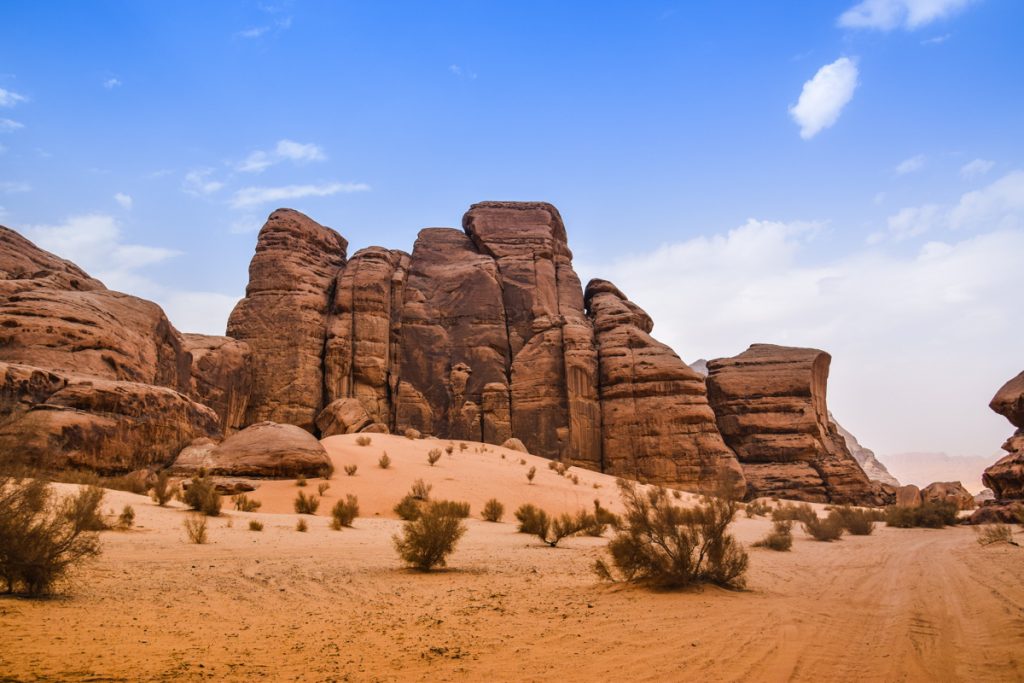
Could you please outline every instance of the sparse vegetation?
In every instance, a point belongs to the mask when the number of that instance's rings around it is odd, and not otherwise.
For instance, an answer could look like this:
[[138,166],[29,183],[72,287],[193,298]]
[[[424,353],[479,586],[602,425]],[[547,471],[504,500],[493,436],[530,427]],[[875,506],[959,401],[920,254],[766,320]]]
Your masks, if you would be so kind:
[[514,514],[519,523],[517,532],[534,535],[539,534],[549,522],[546,513],[530,503],[521,505]]
[[[620,525],[621,521],[619,516],[605,508],[600,504],[600,500],[595,498],[594,503],[594,517],[597,524],[605,527],[610,526],[616,530]],[[603,535],[605,529],[602,527],[600,534],[587,534],[592,535]]]
[[294,502],[294,508],[296,513],[314,515],[318,509],[320,501],[319,497],[312,495],[306,496],[306,493],[300,491]]
[[756,516],[768,516],[772,511],[772,507],[761,500],[756,500],[746,504],[745,511],[747,518],[753,518]]
[[254,531],[262,531],[264,527],[263,523],[257,520],[253,519],[249,521],[248,526],[249,530]]
[[737,502],[729,497],[708,498],[705,503],[690,509],[675,506],[670,501],[666,489],[660,487],[641,492],[634,483],[619,480],[618,484],[626,510],[620,530],[608,545],[612,566],[599,559],[595,565],[596,574],[607,580],[621,579],[661,588],[679,588],[698,583],[709,583],[732,588],[742,587],[748,563],[747,553],[728,531],[737,510]]
[[178,488],[177,484],[171,482],[170,476],[167,470],[162,470],[157,473],[155,482],[153,486],[150,490],[150,498],[160,506],[164,506],[178,494]]
[[305,475],[300,474],[296,479],[295,483],[297,487],[307,487],[307,480]]
[[406,494],[394,508],[394,511],[399,518],[406,521],[416,520],[420,514],[422,501],[411,494]]
[[442,454],[440,449],[435,449],[430,450],[427,455],[427,459],[430,466],[434,466],[436,462],[440,460]]
[[1013,540],[1013,533],[1012,529],[1009,525],[1000,523],[981,526],[977,530],[977,541],[980,545],[985,546],[1000,543],[1005,543],[1017,546],[1017,542]]
[[825,519],[820,519],[817,515],[802,522],[803,528],[805,532],[817,541],[828,542],[834,541],[840,539],[844,531],[844,525],[842,517],[833,509]]
[[208,542],[207,525],[207,516],[201,513],[190,513],[183,522],[184,527],[189,540],[195,544],[204,544]]
[[578,475],[574,474],[572,475],[571,475],[570,479],[574,485],[578,485],[579,483],[579,479]]
[[391,464],[391,460],[385,451],[378,460],[378,466],[382,469],[388,469]]
[[304,533],[308,531],[308,527],[307,523],[304,519],[300,518],[296,525],[296,531]]
[[756,547],[763,547],[775,551],[790,551],[793,542],[792,533],[793,520],[777,520],[773,522],[773,529],[762,539],[752,544]]
[[261,502],[257,500],[251,499],[244,493],[240,493],[232,496],[232,501],[234,504],[235,510],[245,512],[256,512],[261,506]]
[[356,437],[356,444],[362,447],[369,446],[372,442],[371,437],[363,435]]
[[486,521],[493,522],[500,522],[504,515],[505,509],[503,504],[493,497],[486,502],[481,513],[481,517]]
[[122,529],[129,529],[134,525],[135,515],[135,511],[131,505],[125,505],[122,510],[118,518],[118,527]]
[[463,519],[470,517],[470,504],[466,502],[444,500],[433,503],[434,505],[441,508],[444,513]]
[[358,466],[355,464],[344,465],[344,470],[347,476],[354,476],[358,470]]
[[940,528],[957,524],[957,509],[955,503],[939,502],[923,502],[919,507],[892,506],[886,510],[886,524],[891,527],[906,528],[918,527],[933,528]]
[[414,440],[420,437],[420,433],[416,430],[412,428],[406,428],[403,433],[406,439]]
[[833,507],[830,514],[834,514],[838,517],[843,528],[848,533],[852,535],[870,535],[874,529],[875,523],[878,519],[876,511],[858,508],[847,505]]
[[565,538],[576,535],[589,528],[593,529],[598,526],[593,514],[581,509],[575,516],[564,512],[556,517],[550,517],[541,510],[537,521],[538,527],[537,536],[550,547],[556,547],[559,541]]
[[204,474],[194,476],[187,488],[182,495],[182,501],[192,509],[208,516],[219,516],[222,502],[220,494],[216,490],[214,482]]
[[526,476],[531,485],[533,481],[536,474],[536,467],[532,467],[527,471]]
[[322,467],[318,472],[318,476],[325,480],[329,480],[333,476],[334,470],[333,463],[329,463]]
[[433,485],[425,483],[422,479],[417,479],[412,486],[410,492],[412,497],[418,500],[425,501],[429,500],[429,495]]
[[358,501],[356,496],[348,494],[344,501],[338,500],[333,507],[331,513],[332,517],[332,521],[331,525],[333,529],[339,530],[343,527],[351,527],[354,520],[357,516],[359,511]]
[[327,482],[321,482],[317,487],[318,494],[323,497],[326,491],[330,488],[330,484]]
[[465,442],[460,442],[459,444],[459,448],[460,452],[462,452],[468,449],[468,444],[464,443]]
[[452,444],[448,444],[444,449],[446,453],[450,456],[453,454],[454,450],[454,445]]
[[810,521],[817,520],[817,515],[813,508],[807,503],[801,503],[796,505],[788,503],[777,506],[771,513],[772,521],[799,521],[803,523]]
[[8,594],[18,591],[33,596],[49,593],[67,573],[81,562],[100,554],[99,538],[94,529],[104,491],[98,496],[87,487],[82,489],[75,495],[57,499],[48,484],[39,479],[28,480],[0,476],[0,577],[5,583]]
[[452,553],[457,543],[466,531],[466,526],[459,517],[452,514],[446,506],[433,503],[426,506],[418,518],[406,523],[401,536],[395,534],[393,541],[396,549],[403,561],[416,569],[427,571],[437,566],[446,566],[447,556]]

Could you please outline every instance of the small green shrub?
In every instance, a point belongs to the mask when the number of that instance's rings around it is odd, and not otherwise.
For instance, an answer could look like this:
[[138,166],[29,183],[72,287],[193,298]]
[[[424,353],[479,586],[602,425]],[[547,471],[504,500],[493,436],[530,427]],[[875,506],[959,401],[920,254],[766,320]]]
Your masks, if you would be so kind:
[[798,521],[804,523],[818,519],[817,514],[809,504],[805,503],[795,504],[788,503],[777,506],[771,513],[772,521]]
[[406,521],[416,520],[420,514],[422,501],[411,494],[406,494],[394,508],[394,511],[399,518]]
[[493,497],[485,503],[481,515],[482,519],[491,522],[500,522],[504,515],[505,509],[503,504]]
[[234,504],[235,510],[245,512],[256,512],[261,506],[261,502],[254,499],[250,499],[244,492],[231,497]]
[[250,531],[262,531],[264,527],[264,524],[257,520],[253,519],[249,521],[248,526]]
[[160,506],[164,506],[178,494],[178,485],[171,482],[169,473],[165,470],[161,470],[157,474],[156,480],[150,492],[151,499]]
[[332,516],[332,521],[331,525],[333,529],[339,530],[343,527],[351,527],[353,522],[357,516],[359,511],[358,501],[356,496],[349,494],[344,501],[338,500],[333,507],[331,512]]
[[411,487],[410,495],[417,500],[425,501],[429,500],[429,495],[433,485],[427,484],[421,479],[417,479]]
[[455,501],[444,500],[433,503],[438,507],[446,514],[462,519],[470,517],[470,504],[467,502],[461,502]]
[[916,507],[891,506],[886,511],[886,524],[891,527],[906,528],[920,527],[931,528],[940,528],[957,524],[958,520],[957,508],[955,504],[950,502],[925,502]]
[[344,470],[347,476],[354,476],[358,470],[358,466],[355,464],[344,465]]
[[314,515],[319,507],[320,501],[319,497],[312,495],[306,496],[305,493],[300,491],[294,502],[294,508],[296,513]]
[[434,449],[430,450],[427,455],[427,459],[430,466],[434,466],[440,459],[442,454],[440,449]]
[[323,497],[326,491],[330,488],[330,484],[327,482],[321,482],[317,487],[318,494]]
[[188,538],[193,544],[205,544],[208,540],[206,515],[199,513],[190,513],[183,522]]
[[304,533],[308,531],[308,525],[304,519],[300,518],[296,525],[296,531]]
[[371,445],[372,440],[369,436],[361,435],[356,438],[356,445],[363,447]]
[[434,503],[427,505],[418,518],[405,524],[402,535],[394,535],[393,540],[396,549],[403,561],[416,569],[427,571],[437,566],[446,566],[447,559],[466,530],[466,526],[459,517],[452,514],[445,506]]
[[131,505],[125,505],[122,510],[118,518],[118,526],[122,529],[129,529],[134,525],[135,517],[135,511]]
[[549,521],[546,513],[530,503],[521,505],[514,514],[519,523],[518,526],[518,532],[527,534],[536,535],[542,533],[550,522]]
[[821,519],[816,516],[803,522],[803,528],[805,532],[816,540],[824,542],[830,542],[840,539],[844,531],[844,526],[842,518],[833,509],[825,519]]
[[454,450],[454,445],[452,444],[448,444],[444,449],[446,453],[450,456],[453,454]]
[[856,508],[846,505],[833,508],[830,514],[835,513],[846,532],[852,535],[869,535],[873,532],[875,524],[876,516],[874,511]]
[[793,520],[778,520],[773,523],[773,529],[762,539],[752,544],[756,547],[764,547],[774,551],[790,551],[793,542],[792,533]]
[[214,483],[207,475],[193,477],[188,487],[182,495],[183,502],[193,510],[201,512],[205,515],[214,517],[220,514],[222,501],[220,495],[216,490]]
[[382,469],[388,469],[391,464],[391,460],[385,451],[381,456],[378,461],[378,466]]

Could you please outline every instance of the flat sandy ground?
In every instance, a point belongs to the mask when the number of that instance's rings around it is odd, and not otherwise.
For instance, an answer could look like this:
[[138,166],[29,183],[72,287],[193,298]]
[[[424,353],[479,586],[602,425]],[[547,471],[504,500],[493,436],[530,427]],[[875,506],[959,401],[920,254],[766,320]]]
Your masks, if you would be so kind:
[[[186,514],[179,504],[163,509],[140,496],[110,491],[106,505],[115,509],[131,502],[138,516],[135,530],[103,533],[104,554],[77,574],[67,596],[45,600],[0,598],[0,680],[143,681],[215,680],[320,681],[720,681],[1024,681],[1024,547],[977,545],[972,529],[920,530],[877,528],[873,535],[820,544],[798,532],[791,553],[751,548],[747,591],[734,592],[713,588],[673,594],[599,583],[589,569],[607,540],[574,537],[555,550],[515,531],[511,510],[529,500],[555,512],[590,505],[597,496],[610,508],[617,496],[611,477],[581,471],[579,485],[548,470],[545,461],[494,447],[480,453],[475,443],[429,468],[425,452],[446,442],[374,435],[371,446],[357,447],[353,437],[334,437],[325,441],[339,469],[307,534],[295,531],[294,482],[264,482],[252,496],[265,502],[259,513],[231,512],[210,521],[210,544],[188,544],[181,525]],[[447,570],[424,575],[401,568],[390,538],[401,526],[389,510],[417,477],[434,484],[433,497],[471,501],[474,517]],[[358,495],[362,510],[354,528],[335,532],[328,527],[329,507],[345,492]],[[771,522],[740,515],[734,530],[742,542],[751,543],[767,531]],[[504,524],[479,521],[480,504],[493,495],[507,504]],[[375,465],[383,448],[395,463],[386,471]],[[247,530],[252,517],[266,523],[262,533]],[[528,466],[538,467],[534,485],[525,480]],[[357,475],[346,477],[344,464],[358,464]],[[303,490],[316,494],[316,479]]]

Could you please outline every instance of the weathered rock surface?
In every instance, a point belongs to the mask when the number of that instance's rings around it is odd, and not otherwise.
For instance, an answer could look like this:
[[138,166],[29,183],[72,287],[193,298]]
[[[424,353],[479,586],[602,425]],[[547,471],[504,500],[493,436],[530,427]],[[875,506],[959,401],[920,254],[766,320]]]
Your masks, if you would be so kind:
[[89,377],[0,362],[0,460],[25,464],[45,469],[86,468],[106,474],[124,473],[151,466],[168,464],[183,446],[200,436],[220,436],[218,417],[212,410],[167,387]]
[[348,434],[362,431],[373,425],[373,420],[359,400],[354,398],[342,398],[331,402],[318,416],[316,422],[322,438],[339,434]]
[[896,506],[914,508],[921,506],[922,501],[921,489],[914,485],[904,485],[897,489],[895,502]]
[[826,399],[827,380],[831,357],[821,350],[755,344],[737,357],[709,361],[708,397],[726,444],[732,448],[741,463],[752,495],[769,495],[815,502],[853,503],[876,503],[870,482],[828,418]]
[[175,471],[182,472],[195,471],[203,467],[210,475],[244,477],[291,478],[299,475],[316,476],[331,464],[323,445],[307,431],[297,426],[264,421],[250,426],[230,436],[212,450],[187,449],[174,464]]
[[204,469],[209,469],[213,464],[210,454],[217,448],[219,441],[206,437],[200,437],[191,442],[179,452],[172,465],[171,472],[178,474],[191,474]]
[[528,453],[526,446],[517,438],[511,438],[504,441],[501,445],[502,447],[524,453]]
[[922,501],[929,503],[951,503],[957,506],[957,510],[970,510],[975,508],[976,504],[973,495],[957,480],[956,482],[935,482],[924,488],[921,492]]
[[196,334],[184,334],[184,347],[191,354],[192,362],[189,395],[195,400],[210,407],[218,414],[223,433],[230,434],[244,426],[244,420],[252,385],[252,371],[251,354],[247,344],[227,337]]
[[982,478],[984,484],[993,491],[996,501],[1024,500],[1024,371],[1002,386],[990,403],[991,408],[1008,419],[1018,430],[1001,446],[1008,454],[986,469]]
[[836,421],[833,415],[829,412],[829,420],[843,439],[846,447],[870,480],[880,482],[889,486],[898,488],[900,483],[877,458],[872,450],[863,447],[855,436]]
[[704,379],[685,364],[671,349],[650,336],[653,324],[649,316],[611,283],[603,280],[592,280],[587,287],[584,299],[594,323],[597,338],[603,462],[604,471],[616,475],[695,490],[715,487],[723,478],[743,488],[744,476],[734,454],[723,441],[707,398]]
[[232,311],[227,328],[228,336],[248,343],[252,354],[252,389],[245,420],[246,424],[269,420],[296,425],[313,432],[315,420],[325,404],[323,361],[329,309],[336,277],[346,261],[347,241],[334,231],[315,222],[297,211],[281,209],[272,213],[259,234],[256,252],[249,266],[249,281],[245,296]]

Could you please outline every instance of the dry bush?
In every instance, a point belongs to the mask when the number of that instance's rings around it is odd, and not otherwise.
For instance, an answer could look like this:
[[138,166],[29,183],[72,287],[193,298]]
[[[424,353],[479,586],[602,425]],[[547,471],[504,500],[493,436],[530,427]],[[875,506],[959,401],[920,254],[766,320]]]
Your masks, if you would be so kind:
[[420,437],[419,431],[412,428],[406,428],[403,433],[406,439],[414,440]]
[[843,520],[839,514],[833,509],[824,520],[817,517],[817,515],[812,519],[805,520],[802,524],[805,533],[809,535],[817,541],[828,542],[834,541],[840,539],[844,531],[844,525]]
[[536,467],[532,467],[527,471],[526,476],[531,485],[533,481],[536,474]]
[[306,496],[305,493],[300,491],[294,502],[294,508],[296,513],[314,515],[319,507],[320,501],[319,497],[312,495]]
[[297,487],[307,487],[307,479],[305,475],[301,474],[296,478],[295,483]]
[[593,514],[581,509],[575,516],[564,512],[556,517],[550,517],[542,511],[536,521],[538,526],[537,535],[541,540],[551,547],[556,547],[559,541],[567,537],[578,535],[588,529],[592,530],[600,526],[603,533],[604,527],[598,524]]
[[503,504],[493,497],[487,501],[484,506],[481,515],[482,519],[491,522],[500,522],[503,517],[505,509]]
[[249,520],[248,526],[249,530],[254,531],[262,531],[264,527],[263,523],[257,520]]
[[771,517],[773,521],[799,521],[803,523],[810,521],[817,520],[817,514],[811,506],[806,503],[801,503],[796,505],[789,503],[777,506],[771,513]]
[[351,527],[354,520],[357,516],[359,511],[358,501],[356,496],[349,494],[344,501],[338,500],[333,507],[331,512],[332,518],[331,527],[336,530],[340,530],[343,527]]
[[192,478],[189,485],[182,495],[183,502],[191,508],[208,516],[219,516],[221,508],[221,496],[216,490],[214,482],[206,475],[201,476],[197,475]]
[[122,529],[129,529],[134,525],[135,515],[135,511],[131,505],[125,505],[122,510],[118,518],[118,527]]
[[304,533],[308,531],[308,525],[304,519],[300,518],[296,525],[296,531]]
[[347,476],[354,476],[358,470],[358,466],[355,464],[344,465],[344,470]]
[[530,503],[521,505],[514,514],[519,523],[518,526],[518,532],[534,535],[541,533],[550,523],[546,513]]
[[526,465],[527,463],[526,459],[524,458],[520,458],[519,460],[519,464],[522,465]]
[[427,484],[421,479],[417,479],[412,486],[410,491],[410,495],[417,500],[425,501],[429,500],[429,495],[433,485]]
[[556,471],[560,463],[558,461],[553,460],[549,461],[548,466],[549,470]]
[[[620,517],[602,506],[599,499],[594,499],[594,515],[596,526],[592,529],[584,531],[590,535],[596,536],[602,535],[608,526],[618,530],[621,522]],[[590,533],[596,530],[600,527],[600,533]]]
[[318,472],[318,476],[325,480],[329,480],[333,475],[334,471],[334,467],[333,463],[329,463],[321,468]]
[[382,469],[388,469],[391,464],[391,460],[385,451],[381,456],[378,461],[378,466]]
[[976,529],[978,543],[983,546],[999,543],[1005,543],[1017,546],[1017,542],[1013,540],[1013,534],[1012,529],[1008,524],[998,523],[997,524],[985,525]]
[[101,519],[99,507],[102,502],[102,488],[98,497],[92,487],[83,488],[77,494],[60,499],[54,496],[49,484],[37,479],[30,480],[0,476],[0,577],[6,584],[8,594],[17,591],[33,596],[49,593],[67,573],[81,562],[100,553],[99,537],[95,532],[96,520]]
[[470,504],[466,502],[444,500],[433,503],[440,508],[445,513],[462,519],[470,517]]
[[698,583],[709,583],[732,588],[742,588],[749,557],[728,530],[737,510],[737,502],[729,497],[708,498],[706,502],[694,508],[688,509],[673,505],[666,490],[660,487],[641,492],[634,483],[619,479],[618,483],[626,510],[620,530],[608,545],[614,569],[603,560],[596,561],[595,570],[602,579],[616,580],[617,575],[626,580],[660,588],[679,588]]
[[411,494],[407,494],[394,506],[394,511],[399,518],[406,521],[414,520],[418,518],[421,512],[421,505],[422,501]]
[[574,474],[570,476],[570,478],[574,485],[578,485],[579,483],[579,479],[578,475]]
[[870,535],[873,531],[875,526],[876,516],[875,511],[857,508],[847,505],[833,507],[830,514],[835,513],[846,532],[852,535]]
[[745,511],[747,518],[753,518],[756,516],[766,516],[772,512],[772,507],[760,500],[756,500],[746,504]]
[[326,482],[321,482],[323,483],[318,484],[317,489],[318,493],[322,498],[325,493],[330,487],[330,484]]
[[434,466],[436,462],[440,460],[442,454],[440,449],[435,449],[430,450],[427,455],[427,459],[430,466]]
[[190,541],[195,544],[204,544],[208,542],[207,525],[207,519],[206,515],[199,513],[190,513],[184,520],[183,525]]
[[460,442],[459,444],[459,448],[460,452],[464,451],[468,449],[468,445],[464,442]]
[[950,502],[924,502],[918,507],[914,508],[898,506],[892,506],[886,510],[886,522],[887,526],[902,528],[924,527],[929,528],[939,528],[958,524],[958,511],[956,505]]
[[171,482],[169,473],[165,470],[162,470],[156,474],[156,480],[150,491],[150,498],[160,506],[164,506],[178,494],[178,487],[176,483]]
[[231,500],[232,500],[235,510],[245,512],[256,512],[261,506],[261,502],[257,500],[251,499],[244,493],[233,495]]
[[395,534],[393,541],[396,549],[403,561],[413,567],[426,572],[436,566],[446,566],[446,560],[466,530],[466,526],[458,516],[453,515],[447,507],[436,503],[432,503],[427,505],[416,520],[406,522],[401,536]]
[[368,436],[363,435],[357,437],[355,441],[357,445],[363,447],[368,446],[372,443],[372,439]]
[[764,547],[776,551],[790,551],[793,542],[792,531],[793,520],[778,520],[773,523],[773,529],[762,539],[752,544],[756,547]]
[[450,456],[453,454],[454,450],[454,445],[452,444],[448,444],[444,449],[446,453]]

